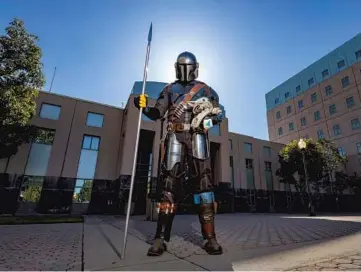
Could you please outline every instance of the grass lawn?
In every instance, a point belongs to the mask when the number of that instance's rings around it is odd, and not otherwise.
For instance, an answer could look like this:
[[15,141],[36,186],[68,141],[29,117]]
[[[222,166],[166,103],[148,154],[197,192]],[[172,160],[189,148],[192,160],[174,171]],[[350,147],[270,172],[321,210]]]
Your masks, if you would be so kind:
[[0,216],[0,225],[11,225],[32,224],[45,224],[64,223],[83,223],[84,221],[83,217],[81,216],[54,216],[51,215],[47,216]]

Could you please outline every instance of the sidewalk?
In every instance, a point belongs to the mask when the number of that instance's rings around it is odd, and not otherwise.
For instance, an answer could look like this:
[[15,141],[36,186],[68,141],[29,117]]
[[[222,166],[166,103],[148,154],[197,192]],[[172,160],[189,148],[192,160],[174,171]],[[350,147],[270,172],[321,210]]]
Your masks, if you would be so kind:
[[[117,226],[123,224],[122,219],[112,219],[108,221],[96,216],[89,216],[84,219],[84,270],[153,270],[171,270],[176,271],[183,270],[188,271],[195,270],[199,271],[264,270],[290,270],[306,266],[314,268],[313,264],[341,258],[345,255],[350,255],[361,252],[361,236],[360,232],[341,237],[331,237],[319,240],[313,240],[308,242],[302,241],[279,245],[249,247],[225,246],[225,254],[218,256],[210,256],[201,250],[194,252],[190,249],[190,255],[182,257],[176,254],[166,252],[160,257],[147,257],[146,253],[149,247],[145,240],[135,236],[134,228],[141,228],[143,224],[149,229],[149,222],[138,220],[131,221],[130,226],[131,231],[128,233],[127,250],[124,260],[120,259],[123,237],[122,228]],[[185,245],[177,244],[177,240],[173,239],[172,248],[180,248]],[[329,224],[335,224],[341,218],[336,218]],[[353,222],[359,222],[359,218],[353,218]],[[112,220],[118,224],[109,224]]]
[[85,218],[84,229],[84,271],[95,270],[102,270],[111,271],[115,270],[119,271],[132,270],[184,270],[188,271],[197,270],[204,270],[184,260],[182,260],[166,252],[162,256],[153,258],[145,255],[150,245],[128,234],[126,257],[122,260],[120,259],[123,242],[124,233],[118,229],[102,221],[97,217],[90,216]]

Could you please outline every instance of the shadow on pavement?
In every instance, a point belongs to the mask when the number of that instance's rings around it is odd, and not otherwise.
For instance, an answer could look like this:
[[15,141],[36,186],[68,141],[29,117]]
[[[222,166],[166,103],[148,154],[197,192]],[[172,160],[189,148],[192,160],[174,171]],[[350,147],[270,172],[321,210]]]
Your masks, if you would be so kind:
[[[218,214],[216,218],[216,229],[217,237],[225,252],[222,256],[208,256],[201,247],[202,241],[200,226],[197,215],[177,215],[174,220],[171,240],[168,244],[168,252],[177,257],[188,261],[208,270],[233,270],[231,262],[246,260],[282,252],[291,249],[296,249],[342,237],[361,231],[361,217],[353,217],[345,214],[342,218],[338,216],[313,217],[278,214]],[[129,234],[138,238],[150,244],[153,239],[156,227],[156,222],[145,221],[145,216],[131,216],[129,228]],[[103,217],[105,221],[119,228],[124,230],[125,217]]]

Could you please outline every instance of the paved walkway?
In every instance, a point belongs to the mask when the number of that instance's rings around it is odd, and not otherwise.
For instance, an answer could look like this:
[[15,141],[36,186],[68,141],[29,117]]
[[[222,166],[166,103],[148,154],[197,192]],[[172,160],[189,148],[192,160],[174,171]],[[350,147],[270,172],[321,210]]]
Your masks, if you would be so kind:
[[73,270],[78,271],[82,269],[82,246],[83,224],[43,224],[39,225],[26,225],[0,226],[0,271],[15,270]]
[[353,254],[349,256],[340,256],[338,257],[325,262],[320,262],[312,265],[299,267],[300,268],[295,268],[294,271],[329,271],[352,270],[361,271],[361,253],[357,253],[359,254]]
[[153,238],[156,223],[145,221],[145,216],[131,216],[126,255],[124,259],[120,259],[124,232],[124,217],[102,216],[87,216],[84,224],[29,225],[15,226],[0,226],[0,270],[129,270],[198,270],[203,271],[228,270],[305,270],[360,269],[361,243],[361,216],[349,216],[309,217],[264,214],[227,214],[217,215],[216,224],[218,238],[226,252],[219,256],[210,256],[201,249],[201,239],[197,215],[184,215],[176,217],[171,242],[166,253],[159,257],[147,257],[146,253]]

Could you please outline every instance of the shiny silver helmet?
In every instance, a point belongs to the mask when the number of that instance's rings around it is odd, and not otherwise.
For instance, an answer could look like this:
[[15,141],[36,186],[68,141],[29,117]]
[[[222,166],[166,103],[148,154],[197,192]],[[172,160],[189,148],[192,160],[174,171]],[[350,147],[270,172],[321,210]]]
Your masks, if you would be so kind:
[[189,82],[196,79],[198,76],[198,71],[199,65],[196,58],[194,54],[191,53],[186,51],[186,52],[181,53],[177,58],[177,60],[175,64],[176,76],[177,79],[183,82]]

